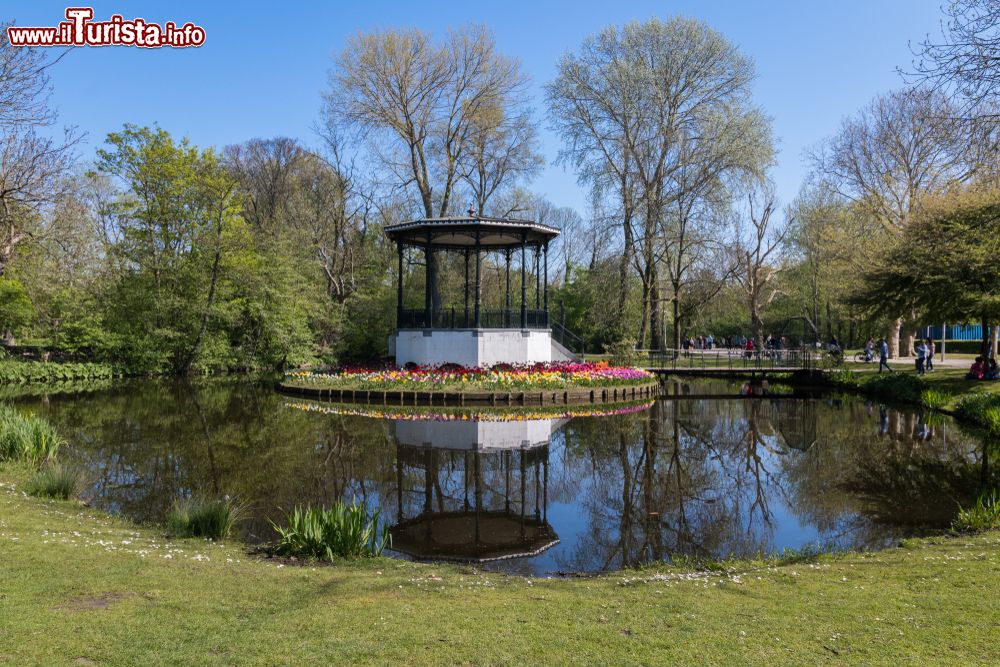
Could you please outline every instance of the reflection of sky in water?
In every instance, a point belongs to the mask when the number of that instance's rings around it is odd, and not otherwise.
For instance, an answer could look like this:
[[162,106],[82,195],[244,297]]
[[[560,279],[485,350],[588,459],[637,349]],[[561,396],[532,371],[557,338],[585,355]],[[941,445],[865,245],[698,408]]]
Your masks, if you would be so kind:
[[[815,545],[860,548],[879,548],[904,535],[946,528],[958,503],[973,496],[982,480],[982,444],[946,418],[930,424],[912,412],[881,408],[858,399],[699,399],[698,394],[738,393],[739,387],[718,382],[675,387],[678,397],[633,414],[553,420],[550,445],[532,448],[527,470],[526,514],[535,512],[533,464],[538,464],[542,480],[547,450],[547,520],[561,542],[536,556],[494,562],[484,566],[516,572],[544,573],[617,567],[677,553],[705,557],[747,556]],[[341,498],[381,507],[383,519],[397,522],[402,498],[405,520],[421,515],[424,508],[422,442],[396,443],[394,420],[294,410],[266,385],[215,382],[196,385],[143,381],[85,394],[21,399],[22,403],[49,416],[70,441],[66,458],[87,468],[95,505],[145,521],[158,521],[177,495],[189,493],[230,494],[252,503],[253,517],[244,528],[249,539],[269,539],[268,520],[298,504],[326,504]],[[464,429],[461,442],[433,443],[439,453],[434,509],[462,510],[473,489],[471,459],[461,450],[490,429]],[[484,507],[503,507],[504,455],[479,442]],[[516,488],[519,425],[496,426],[506,447],[515,446],[510,463]],[[410,424],[404,429],[409,439],[436,438],[447,432]],[[536,445],[538,428],[522,426]]]

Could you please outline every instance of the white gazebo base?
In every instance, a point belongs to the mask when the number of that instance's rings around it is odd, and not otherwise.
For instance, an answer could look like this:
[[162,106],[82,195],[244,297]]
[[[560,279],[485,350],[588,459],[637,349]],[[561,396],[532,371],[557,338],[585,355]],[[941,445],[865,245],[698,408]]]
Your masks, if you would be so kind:
[[392,422],[394,434],[399,444],[414,447],[430,447],[446,450],[490,451],[522,448],[527,449],[549,444],[555,431],[562,426],[565,420],[557,419],[533,419],[520,421],[472,421],[397,420]]
[[400,330],[396,332],[394,351],[397,366],[412,363],[420,365],[437,365],[452,363],[470,367],[489,366],[499,363],[521,364],[552,361],[552,342],[549,330],[492,329],[424,329],[420,330]]

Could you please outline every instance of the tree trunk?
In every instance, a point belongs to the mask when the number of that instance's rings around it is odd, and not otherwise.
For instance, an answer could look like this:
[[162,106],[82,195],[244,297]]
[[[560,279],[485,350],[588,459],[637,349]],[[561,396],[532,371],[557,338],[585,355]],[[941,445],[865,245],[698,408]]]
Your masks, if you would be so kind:
[[651,301],[650,324],[650,349],[657,350],[661,348],[661,330],[659,304],[659,298],[658,279],[654,268],[654,279],[650,291]]
[[987,319],[983,318],[981,324],[981,334],[980,356],[985,357],[989,356],[991,340],[990,327]]
[[673,340],[672,344],[674,349],[679,349],[681,346],[680,335],[681,337],[681,325],[679,315],[679,300],[675,290],[672,300],[672,312],[673,320],[672,324],[673,328]]
[[827,332],[826,337],[827,341],[831,340],[833,336],[833,325],[832,310],[830,301],[828,300],[826,303],[826,328]]
[[645,347],[645,341],[647,326],[649,319],[650,285],[648,278],[648,270],[643,274],[642,287],[642,304],[640,321],[636,344],[639,349]]
[[900,331],[902,326],[902,318],[897,318],[890,324],[890,331],[888,337],[889,353],[890,359],[895,359],[899,358]]
[[991,358],[996,358],[998,351],[998,339],[1000,339],[1000,327],[995,321],[991,327],[991,337],[990,354]]

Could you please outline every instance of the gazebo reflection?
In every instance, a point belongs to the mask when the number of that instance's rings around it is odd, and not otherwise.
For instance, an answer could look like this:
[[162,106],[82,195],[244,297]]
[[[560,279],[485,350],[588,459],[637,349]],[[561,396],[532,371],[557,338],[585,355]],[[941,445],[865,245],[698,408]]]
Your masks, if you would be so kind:
[[390,528],[393,550],[420,559],[483,563],[491,561],[537,555],[560,541],[547,520],[549,441],[562,420],[538,419],[521,421],[427,421],[397,420],[390,427],[397,443],[396,472],[398,511],[395,524]]

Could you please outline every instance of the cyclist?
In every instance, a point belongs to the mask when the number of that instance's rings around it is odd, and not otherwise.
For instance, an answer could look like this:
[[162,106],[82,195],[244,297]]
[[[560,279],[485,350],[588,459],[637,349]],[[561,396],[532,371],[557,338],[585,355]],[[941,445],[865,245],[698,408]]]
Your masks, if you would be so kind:
[[872,363],[874,360],[874,347],[875,343],[872,337],[869,337],[866,342],[864,348],[864,359],[866,363]]
[[837,364],[841,363],[843,359],[843,351],[836,336],[832,336],[828,345],[828,352]]

